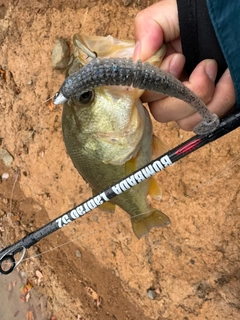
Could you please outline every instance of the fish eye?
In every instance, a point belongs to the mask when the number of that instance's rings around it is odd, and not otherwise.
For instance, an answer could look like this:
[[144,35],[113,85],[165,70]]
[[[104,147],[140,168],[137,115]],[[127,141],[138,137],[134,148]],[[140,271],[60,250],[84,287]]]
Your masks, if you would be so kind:
[[79,103],[83,104],[87,104],[91,102],[93,100],[94,96],[94,92],[92,91],[88,91],[80,95],[75,97],[75,98]]

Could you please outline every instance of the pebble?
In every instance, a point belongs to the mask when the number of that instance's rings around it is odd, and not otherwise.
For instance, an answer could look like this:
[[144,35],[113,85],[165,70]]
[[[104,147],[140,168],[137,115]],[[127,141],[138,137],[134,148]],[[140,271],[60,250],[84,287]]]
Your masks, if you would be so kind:
[[6,166],[10,166],[13,161],[13,158],[10,153],[6,150],[2,148],[0,148],[0,160],[2,160]]
[[93,215],[93,220],[96,222],[98,222],[98,215],[96,214]]
[[61,38],[57,39],[53,48],[51,59],[53,69],[62,69],[66,68],[68,64],[69,58],[70,53],[69,48],[65,40]]
[[9,174],[7,173],[3,173],[1,179],[2,177],[2,181],[5,180],[7,180],[9,178]]
[[156,294],[155,290],[149,289],[147,291],[147,295],[149,299],[154,300],[156,298]]
[[82,256],[82,255],[79,249],[77,249],[76,252],[76,256],[77,258],[81,258]]

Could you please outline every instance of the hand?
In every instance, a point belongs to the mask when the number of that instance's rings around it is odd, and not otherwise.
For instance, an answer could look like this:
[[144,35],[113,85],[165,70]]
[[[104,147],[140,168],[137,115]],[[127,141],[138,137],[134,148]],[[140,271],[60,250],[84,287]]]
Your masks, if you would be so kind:
[[[183,71],[185,60],[182,52],[176,0],[163,0],[139,12],[135,20],[135,33],[136,45],[134,53],[134,60],[141,59],[144,61],[151,57],[162,45],[165,41],[167,45],[167,52],[160,66],[164,70],[170,73],[181,80],[188,87],[199,96],[212,112],[216,113],[220,118],[232,109],[236,101],[234,86],[228,68],[215,86],[215,81],[217,73],[217,63],[213,60],[208,59],[200,62],[193,71],[189,78],[185,76]],[[201,117],[191,106],[180,100],[151,92],[145,92],[142,98],[142,102],[148,102],[150,110],[157,121],[161,122],[176,121],[179,126],[185,130],[190,131],[201,121]]]

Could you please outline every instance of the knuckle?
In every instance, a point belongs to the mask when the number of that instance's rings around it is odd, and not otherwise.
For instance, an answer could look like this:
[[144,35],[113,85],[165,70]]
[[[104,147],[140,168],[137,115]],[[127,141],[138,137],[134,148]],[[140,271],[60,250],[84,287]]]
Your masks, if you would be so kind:
[[182,129],[182,130],[190,132],[191,131],[193,131],[193,127],[194,128],[196,124],[194,124],[187,119],[184,119],[177,121],[178,126]]
[[137,15],[136,14],[134,21],[135,19],[135,24],[139,24],[140,23],[144,20],[145,20],[145,16],[143,11],[145,10],[138,12]]
[[204,82],[199,84],[198,85],[196,88],[193,88],[194,93],[206,104],[210,102],[212,98],[214,91],[214,84],[210,84],[205,82],[204,84]]

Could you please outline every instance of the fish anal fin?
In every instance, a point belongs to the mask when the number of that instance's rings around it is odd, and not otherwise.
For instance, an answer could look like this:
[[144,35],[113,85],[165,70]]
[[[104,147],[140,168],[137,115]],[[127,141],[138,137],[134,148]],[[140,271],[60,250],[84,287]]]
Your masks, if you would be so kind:
[[153,150],[153,156],[154,158],[158,157],[167,152],[169,148],[167,146],[164,142],[160,140],[157,136],[153,135],[153,140],[152,144]]
[[[116,205],[110,202],[105,202],[98,207],[101,211],[109,213],[114,213],[115,211]],[[92,189],[92,192],[93,196],[97,195],[97,192],[96,191]]]
[[106,202],[102,204],[99,206],[99,209],[104,212],[110,213],[114,213],[115,211],[115,209],[116,205],[111,203],[112,202]]
[[153,198],[159,201],[161,200],[162,196],[162,190],[161,190],[157,181],[154,177],[149,178],[150,182],[149,180],[149,185],[148,194]]
[[144,236],[147,235],[150,230],[155,227],[164,227],[170,224],[170,220],[168,216],[167,216],[159,210],[154,209],[146,217],[139,219],[139,217],[133,217],[131,221],[132,221],[132,227],[134,232],[138,239],[139,239]]

